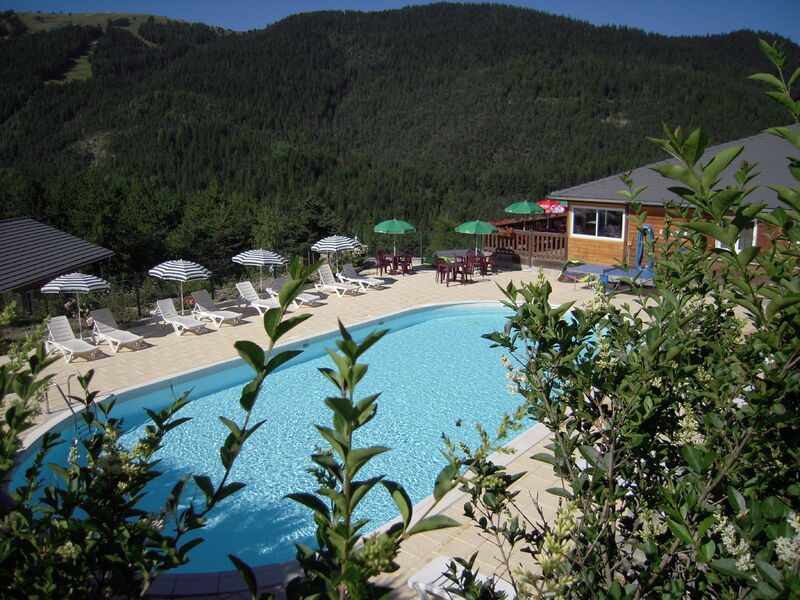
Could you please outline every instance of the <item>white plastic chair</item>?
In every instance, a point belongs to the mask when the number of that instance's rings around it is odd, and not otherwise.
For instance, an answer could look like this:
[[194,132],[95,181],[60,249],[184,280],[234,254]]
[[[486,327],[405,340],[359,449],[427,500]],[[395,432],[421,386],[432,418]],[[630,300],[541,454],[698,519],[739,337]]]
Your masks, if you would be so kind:
[[[311,305],[319,303],[322,299],[319,295],[302,291],[295,299],[292,304],[295,309],[298,309],[307,304]],[[285,284],[289,281],[288,277],[284,276],[274,280],[270,286],[265,289],[273,299],[277,300],[281,290]]]
[[329,264],[322,264],[318,270],[320,281],[314,285],[318,291],[335,293],[340,297],[349,292],[356,294],[361,290],[361,287],[352,283],[340,283],[336,281],[331,268]]
[[211,321],[218,330],[223,323],[228,322],[234,324],[238,324],[242,315],[236,312],[227,310],[220,310],[216,305],[207,290],[203,289],[190,293],[195,302],[192,312],[198,319],[207,319]]
[[380,288],[385,285],[385,281],[379,278],[367,277],[360,275],[355,269],[351,263],[347,263],[342,267],[342,272],[338,274],[339,280],[344,283],[353,283],[360,286],[363,292],[364,291],[369,288]]
[[261,299],[250,281],[236,283],[236,287],[241,299],[246,305],[254,308],[258,311],[259,315],[263,315],[268,310],[274,308],[279,308],[279,303],[272,298],[266,299]]
[[96,344],[104,342],[108,343],[113,353],[116,353],[121,347],[140,348],[144,346],[144,340],[143,336],[137,335],[125,330],[121,330],[118,325],[109,309],[102,308],[91,311],[91,315],[93,320],[93,331],[92,335]]
[[74,357],[82,357],[86,359],[90,357],[95,358],[100,350],[97,347],[87,342],[82,339],[76,338],[67,317],[63,316],[57,316],[50,319],[47,323],[49,338],[46,342],[46,350],[49,352],[57,351],[62,355],[67,363],[71,362]]
[[185,331],[189,331],[196,333],[206,330],[205,324],[194,318],[178,315],[173,302],[170,298],[157,301],[158,312],[165,323],[173,326],[175,333],[179,336]]

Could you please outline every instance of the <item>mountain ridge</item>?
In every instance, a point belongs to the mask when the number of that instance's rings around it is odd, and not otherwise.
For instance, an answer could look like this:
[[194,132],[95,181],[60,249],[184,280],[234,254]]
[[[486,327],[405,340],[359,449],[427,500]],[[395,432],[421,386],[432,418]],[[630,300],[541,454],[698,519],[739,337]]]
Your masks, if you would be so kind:
[[[141,192],[166,213],[149,226],[172,232],[150,252],[137,249],[136,268],[162,252],[211,252],[222,262],[222,254],[204,242],[178,241],[182,234],[202,237],[203,219],[191,206],[206,206],[209,189],[222,206],[238,195],[251,199],[250,226],[239,223],[239,242],[225,242],[225,249],[258,243],[297,253],[315,237],[334,229],[370,237],[370,224],[391,216],[405,217],[428,231],[444,230],[453,220],[496,217],[513,201],[632,168],[660,158],[660,150],[644,138],[659,134],[662,124],[706,127],[715,142],[725,142],[782,122],[782,114],[746,76],[766,68],[754,32],[672,37],[622,27],[593,25],[528,9],[490,5],[434,4],[380,12],[322,12],[293,15],[260,30],[233,34],[197,24],[147,21],[139,25],[140,40],[122,27],[105,27],[91,55],[92,80],[52,88],[41,87],[0,126],[0,176],[9,216],[25,211],[106,245],[120,235],[106,224],[88,226],[63,197],[72,189],[93,189],[93,169],[120,188],[109,201],[118,209]],[[282,239],[274,222],[299,230]]]

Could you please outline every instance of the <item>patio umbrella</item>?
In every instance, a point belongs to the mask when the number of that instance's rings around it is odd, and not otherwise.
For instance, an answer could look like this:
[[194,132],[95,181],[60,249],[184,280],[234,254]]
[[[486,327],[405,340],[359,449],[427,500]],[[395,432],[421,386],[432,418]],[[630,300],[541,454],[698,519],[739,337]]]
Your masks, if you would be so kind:
[[356,240],[345,236],[336,235],[329,236],[320,240],[310,247],[312,251],[322,254],[328,254],[333,253],[336,257],[336,268],[338,272],[338,252],[345,250],[353,250],[361,247],[363,245]]
[[508,206],[504,210],[506,213],[522,215],[544,214],[546,210],[536,203],[529,201],[521,201]]
[[562,203],[548,199],[535,203],[539,206],[547,213],[547,226],[549,232],[549,218],[551,214],[562,214],[566,212],[566,208]]
[[184,282],[209,279],[211,273],[208,269],[194,262],[179,259],[166,261],[154,267],[148,271],[149,275],[165,280],[178,281],[180,285],[181,308],[181,312],[184,313],[183,286]]
[[396,254],[396,235],[402,235],[407,232],[415,232],[416,228],[410,223],[396,219],[390,219],[382,222],[374,226],[373,232],[384,234],[391,234],[393,237],[393,254]]
[[566,211],[566,207],[561,203],[550,199],[546,199],[535,203],[544,210],[548,214],[562,214]]
[[80,307],[80,294],[85,294],[96,291],[107,291],[109,288],[109,283],[101,278],[95,276],[78,273],[72,273],[60,276],[51,281],[41,288],[42,292],[48,294],[73,293],[76,295],[79,329],[79,334],[82,339],[82,323]]
[[476,235],[476,254],[478,250],[478,236],[499,232],[498,228],[484,221],[477,220],[475,221],[465,222],[456,227],[455,231],[459,233],[470,234]]
[[259,266],[259,271],[261,291],[263,292],[263,281],[262,270],[263,266],[285,265],[288,262],[286,258],[274,252],[259,248],[246,251],[236,255],[232,259],[233,262],[247,266]]

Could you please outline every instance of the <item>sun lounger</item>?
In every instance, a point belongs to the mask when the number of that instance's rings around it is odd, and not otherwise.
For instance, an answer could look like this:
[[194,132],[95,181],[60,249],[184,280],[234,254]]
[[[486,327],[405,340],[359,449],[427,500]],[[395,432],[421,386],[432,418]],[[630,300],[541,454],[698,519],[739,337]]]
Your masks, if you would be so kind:
[[[420,600],[456,599],[446,590],[453,584],[443,575],[448,569],[448,564],[454,560],[448,557],[440,556],[435,558],[424,567],[409,578],[407,585],[416,592]],[[516,593],[510,582],[494,576],[495,590],[505,592],[507,600],[512,600],[516,599]],[[488,578],[479,576],[477,580],[484,581]],[[460,571],[461,566],[455,563]]]
[[607,285],[616,285],[628,283],[637,286],[654,286],[655,273],[651,270],[643,267],[631,267],[627,269],[614,268],[607,271],[601,276],[601,280]]
[[76,338],[66,316],[57,316],[50,319],[47,323],[49,338],[46,342],[46,350],[49,352],[60,352],[68,364],[75,357],[82,357],[86,359],[89,357],[95,358],[100,350],[97,347],[87,342],[82,339]]
[[263,315],[268,310],[274,308],[279,308],[279,302],[272,298],[266,299],[261,299],[250,281],[236,283],[236,287],[241,299],[246,305],[254,308],[258,311],[259,315]]
[[93,320],[93,337],[96,344],[104,342],[108,343],[113,353],[116,353],[121,347],[140,348],[144,346],[144,337],[120,329],[115,320],[110,310],[104,308],[91,311],[91,316]]
[[241,318],[241,314],[233,311],[225,310],[219,310],[207,290],[203,289],[190,293],[195,302],[192,312],[198,319],[207,319],[211,321],[217,329],[225,322],[234,324],[238,324]]
[[170,298],[157,301],[158,312],[161,318],[165,323],[173,326],[175,333],[179,336],[185,331],[190,331],[194,333],[198,333],[206,329],[205,324],[195,318],[178,315],[173,302]]
[[323,264],[318,268],[319,282],[315,284],[315,288],[319,291],[336,293],[340,297],[349,292],[356,294],[361,290],[361,286],[351,283],[341,283],[336,281],[331,268],[329,264]]
[[360,286],[362,291],[372,287],[376,288],[380,288],[385,285],[385,281],[383,279],[361,276],[355,269],[351,263],[347,263],[342,267],[342,272],[338,274],[339,280],[343,283],[354,283]]
[[[294,300],[292,304],[295,309],[297,309],[306,304],[312,305],[320,302],[322,299],[319,295],[305,292],[301,292]],[[265,289],[276,301],[279,296],[280,291],[289,280],[289,277],[284,276],[274,280],[270,286]]]
[[614,270],[614,267],[604,265],[585,263],[569,264],[573,261],[569,261],[562,270],[562,276],[567,279],[572,280],[575,288],[578,283],[587,283],[595,279],[602,279],[603,275],[608,272]]

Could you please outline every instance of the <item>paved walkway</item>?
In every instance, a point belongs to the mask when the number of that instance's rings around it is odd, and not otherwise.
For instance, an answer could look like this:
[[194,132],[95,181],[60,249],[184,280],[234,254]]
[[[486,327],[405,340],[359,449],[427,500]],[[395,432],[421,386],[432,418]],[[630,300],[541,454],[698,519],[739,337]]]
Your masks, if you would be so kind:
[[[92,388],[106,394],[233,358],[237,355],[232,343],[245,338],[264,345],[267,341],[259,317],[252,311],[247,311],[245,321],[237,326],[224,325],[221,329],[200,335],[188,333],[178,337],[169,328],[153,324],[134,330],[145,336],[150,346],[138,351],[123,350],[114,356],[103,346],[106,355],[91,362],[78,359],[69,365],[61,359],[50,368],[55,381],[65,387],[71,374],[84,372],[90,368],[96,370]],[[452,284],[448,287],[435,283],[433,270],[420,270],[412,275],[395,277],[391,286],[384,290],[376,290],[357,296],[328,296],[322,305],[307,309],[313,316],[297,328],[287,342],[335,330],[339,318],[347,327],[420,305],[467,301],[498,300],[503,296],[497,285],[505,287],[510,281],[521,282],[533,280],[538,272],[512,271],[481,279],[467,285]],[[474,528],[466,526],[416,536],[403,545],[398,561],[401,570],[383,579],[395,587],[397,598],[410,598],[414,596],[405,585],[408,577],[436,556],[468,556],[477,550],[479,554],[477,565],[486,574],[498,572],[498,563],[493,546],[482,539]],[[516,484],[522,491],[519,497],[522,508],[529,509],[537,495],[549,514],[556,506],[554,497],[543,492],[555,483],[550,466],[529,459],[544,443],[545,429],[536,426],[514,441],[519,453],[513,457],[504,456],[511,472],[527,471],[527,475]],[[555,281],[554,272],[547,272],[554,289],[551,301],[558,303],[573,300],[583,301],[592,294],[589,289]],[[229,598],[246,597],[240,593],[224,593],[228,578],[220,578],[219,583],[206,581],[194,593]],[[443,512],[462,522],[463,497],[455,492]],[[68,408],[51,392],[51,414],[42,416],[41,421],[63,418]],[[76,385],[73,380],[72,389],[74,394]]]

